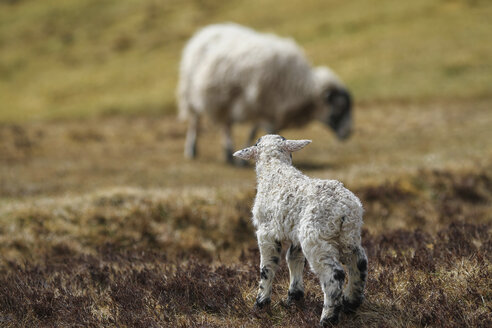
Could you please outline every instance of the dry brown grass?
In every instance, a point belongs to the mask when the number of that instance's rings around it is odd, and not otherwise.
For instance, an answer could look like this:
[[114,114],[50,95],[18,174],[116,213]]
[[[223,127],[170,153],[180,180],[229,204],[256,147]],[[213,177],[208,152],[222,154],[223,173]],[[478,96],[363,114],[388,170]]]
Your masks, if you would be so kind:
[[[258,254],[246,205],[251,203],[253,194],[220,195],[211,193],[180,194],[151,191],[120,190],[106,192],[83,199],[46,201],[33,204],[32,208],[11,208],[3,214],[1,251],[4,255],[0,272],[0,320],[4,326],[124,326],[133,327],[166,326],[203,327],[258,326],[311,327],[317,323],[321,310],[322,296],[315,277],[308,271],[306,287],[307,294],[303,303],[288,308],[282,301],[288,286],[288,271],[284,263],[277,277],[271,307],[263,311],[253,309],[258,272]],[[355,191],[368,206],[363,240],[369,259],[367,298],[361,309],[353,316],[342,316],[340,327],[372,326],[403,327],[428,326],[464,327],[488,327],[492,322],[490,307],[492,299],[492,246],[490,216],[490,203],[492,199],[492,175],[485,173],[462,176],[451,172],[426,173],[417,179],[431,182],[425,186],[426,193],[415,195],[394,186],[382,185]],[[424,204],[431,210],[417,220],[432,221],[435,213],[440,219],[432,225],[438,231],[430,234],[425,228],[370,232],[374,224],[403,210],[412,214],[416,203]],[[477,186],[463,191],[463,181],[477,181]],[[448,202],[455,204],[452,212],[445,206]]]
[[[288,288],[288,271],[284,263],[276,280],[272,306],[263,311],[253,309],[258,274],[259,256],[248,214],[254,192],[201,189],[190,191],[128,189],[107,190],[86,196],[43,198],[26,205],[20,202],[4,208],[1,217],[0,321],[6,326],[126,326],[130,327],[169,326],[198,327],[262,326],[311,327],[317,323],[321,311],[322,295],[313,273],[306,273],[306,298],[302,304],[288,307],[282,302]],[[367,299],[355,316],[342,316],[340,327],[413,327],[417,326],[488,327],[492,322],[490,311],[492,299],[492,227],[491,223],[492,177],[489,171],[465,174],[449,171],[423,171],[414,179],[354,189],[366,206],[363,240],[369,259]]]
[[[276,280],[271,307],[263,311],[253,310],[258,274],[258,252],[250,219],[250,209],[254,195],[254,172],[252,167],[240,169],[225,165],[217,154],[221,153],[218,133],[208,126],[201,141],[201,157],[195,162],[184,161],[182,155],[185,126],[168,116],[108,116],[98,120],[78,121],[67,120],[0,126],[0,326],[15,327],[48,326],[177,327],[255,327],[259,326],[310,327],[318,323],[323,296],[312,273],[306,272],[307,295],[304,303],[288,308],[283,303],[288,285],[287,269],[284,263]],[[303,130],[285,130],[286,137],[313,138],[313,144],[294,156],[295,164],[312,176],[340,179],[361,198],[366,210],[363,240],[370,260],[366,301],[355,315],[341,317],[340,327],[418,327],[423,326],[468,327],[487,327],[491,326],[492,282],[492,153],[489,100],[478,100],[472,104],[463,102],[408,104],[376,104],[357,108],[357,132],[349,142],[340,145],[321,125],[314,124]],[[247,128],[240,127],[235,134],[243,139]]]

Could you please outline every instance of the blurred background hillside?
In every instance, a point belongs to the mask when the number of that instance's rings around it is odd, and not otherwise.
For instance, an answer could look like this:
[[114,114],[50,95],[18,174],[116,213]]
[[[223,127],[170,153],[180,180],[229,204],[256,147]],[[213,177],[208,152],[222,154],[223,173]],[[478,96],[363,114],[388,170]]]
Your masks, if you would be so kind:
[[197,28],[211,23],[231,21],[250,26],[258,30],[295,38],[304,49],[313,64],[332,66],[352,90],[359,104],[387,101],[416,102],[439,99],[462,100],[492,97],[492,2],[487,0],[430,0],[396,1],[389,0],[317,1],[231,0],[72,0],[0,0],[0,122],[89,116],[118,113],[175,113],[174,93],[180,52],[185,42]]
[[[207,124],[199,141],[200,155],[197,161],[185,161],[182,154],[186,125],[176,121],[175,93],[180,56],[184,44],[198,28],[216,22],[233,21],[263,31],[292,37],[304,48],[313,65],[329,65],[341,77],[355,97],[355,134],[348,142],[339,143],[321,123],[313,123],[304,129],[281,131],[288,138],[312,138],[314,143],[294,157],[294,162],[318,177],[340,179],[349,184],[373,183],[417,173],[420,169],[485,167],[492,161],[492,8],[492,2],[484,0],[434,0],[396,1],[391,0],[317,1],[230,0],[89,0],[69,1],[1,0],[0,5],[0,123],[0,195],[10,197],[92,191],[115,186],[130,186],[160,188],[254,186],[254,170],[238,170],[223,164],[220,151],[221,137],[218,130]],[[236,147],[242,146],[247,131],[244,126],[234,130]]]

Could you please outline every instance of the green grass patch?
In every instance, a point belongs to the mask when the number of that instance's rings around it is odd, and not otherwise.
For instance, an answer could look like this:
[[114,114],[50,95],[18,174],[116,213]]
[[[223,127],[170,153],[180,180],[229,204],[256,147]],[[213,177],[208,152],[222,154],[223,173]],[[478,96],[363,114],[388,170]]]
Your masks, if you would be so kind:
[[314,64],[332,66],[346,82],[359,101],[402,99],[407,100],[484,97],[491,95],[492,73],[490,40],[492,5],[489,1],[446,0],[399,2],[388,0],[376,1],[286,1],[281,6],[275,1],[222,1],[214,0],[192,1],[113,0],[95,1],[25,1],[0,1],[0,121],[19,121],[68,117],[87,117],[109,112],[135,113],[158,112],[174,113],[174,94],[181,48],[197,28],[214,22],[233,21],[261,30],[294,37],[304,48]]

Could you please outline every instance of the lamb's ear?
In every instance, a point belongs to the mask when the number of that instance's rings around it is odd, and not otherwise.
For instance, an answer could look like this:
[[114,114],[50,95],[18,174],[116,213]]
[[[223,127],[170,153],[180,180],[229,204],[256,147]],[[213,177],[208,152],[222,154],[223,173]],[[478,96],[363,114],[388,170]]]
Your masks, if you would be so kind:
[[249,160],[255,158],[256,154],[257,148],[256,146],[252,146],[235,152],[233,155],[234,156],[245,160]]
[[285,140],[284,145],[284,149],[289,152],[294,152],[300,150],[313,141],[309,140]]

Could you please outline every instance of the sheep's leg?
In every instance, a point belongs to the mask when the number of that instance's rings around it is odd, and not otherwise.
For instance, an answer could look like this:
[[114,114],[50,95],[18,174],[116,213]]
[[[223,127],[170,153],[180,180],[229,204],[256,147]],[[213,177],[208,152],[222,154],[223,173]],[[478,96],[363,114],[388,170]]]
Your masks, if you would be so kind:
[[329,243],[319,240],[314,243],[314,248],[312,242],[309,249],[304,243],[302,245],[304,253],[312,269],[319,278],[324,295],[324,304],[320,324],[324,326],[337,323],[340,311],[342,307],[342,290],[345,279],[345,273],[341,265],[338,260],[339,254],[338,249]]
[[185,144],[184,154],[186,158],[192,159],[196,157],[197,153],[197,136],[199,132],[199,125],[200,119],[199,115],[194,113],[190,115],[189,121]]
[[296,245],[292,244],[288,250],[286,256],[287,261],[290,275],[290,283],[287,302],[290,303],[293,301],[297,301],[303,298],[304,294],[303,277],[303,272],[305,264],[305,258],[300,245]]
[[280,242],[269,238],[262,234],[258,233],[258,242],[260,253],[260,280],[258,292],[255,305],[260,308],[261,308],[270,302],[271,298],[272,285],[273,279],[278,268],[279,264],[280,255],[282,247]]
[[267,124],[266,129],[267,134],[278,134],[278,129],[277,129],[272,125],[268,125]]
[[348,270],[348,282],[343,294],[343,311],[346,313],[354,312],[361,304],[364,299],[364,291],[367,274],[367,258],[364,250],[361,246],[357,246],[347,257],[347,261],[346,265]]
[[254,144],[255,139],[259,128],[258,124],[255,124],[250,131],[248,138],[246,142],[245,147],[248,147]]
[[232,124],[228,123],[224,125],[223,130],[223,131],[224,153],[226,162],[232,164],[234,160],[233,155],[234,146],[233,145],[231,129],[231,125]]

